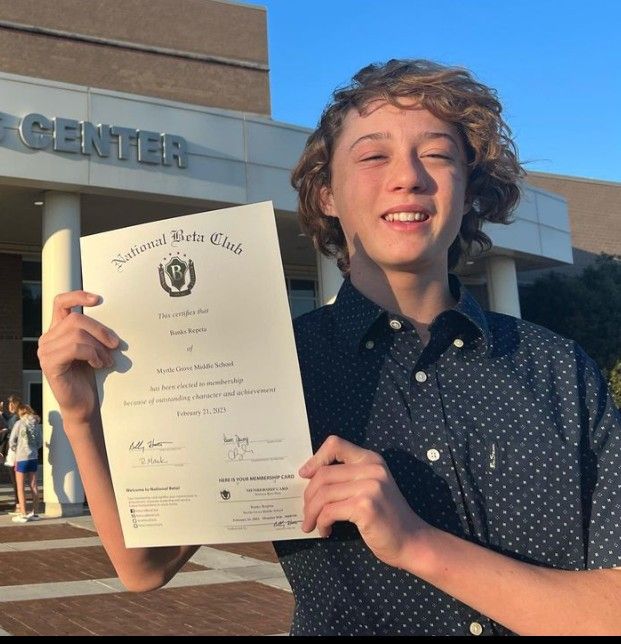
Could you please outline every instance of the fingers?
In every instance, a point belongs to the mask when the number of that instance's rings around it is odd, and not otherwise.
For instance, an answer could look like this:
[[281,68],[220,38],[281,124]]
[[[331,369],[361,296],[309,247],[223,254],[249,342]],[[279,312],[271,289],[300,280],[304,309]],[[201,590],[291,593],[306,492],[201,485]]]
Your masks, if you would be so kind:
[[71,312],[72,308],[78,306],[94,306],[100,303],[101,299],[98,295],[81,290],[77,290],[57,295],[54,300],[51,327],[67,317]]
[[299,473],[303,478],[311,478],[317,471],[320,467],[337,462],[346,464],[369,463],[383,463],[383,459],[376,453],[353,444],[335,435],[331,435],[324,442],[314,455],[300,468]]
[[[352,506],[350,500],[344,500],[339,502],[335,502],[325,506],[317,519],[316,524],[317,530],[322,538],[326,538],[330,536],[333,524],[338,521],[347,521],[355,523],[352,516]],[[310,531],[314,528],[311,528],[307,531]]]
[[[328,507],[332,504],[343,502],[342,507],[348,507],[350,513],[352,505],[349,501],[359,493],[360,485],[358,481],[346,481],[348,482],[331,485],[324,487],[315,494],[309,501],[305,503],[304,512],[304,519],[301,527],[303,531],[310,532],[317,526],[322,536],[327,536],[332,522],[327,520],[331,515]],[[350,516],[343,516],[338,520],[350,520]],[[322,515],[321,521],[318,519]]]
[[343,464],[335,464],[328,466],[322,466],[315,474],[307,486],[304,493],[304,502],[308,505],[319,490],[325,486],[329,486],[350,481],[363,481],[369,479],[384,481],[388,479],[389,475],[386,467],[379,463],[368,463],[364,464],[351,465]]
[[[362,509],[370,510],[373,505],[381,503],[381,499],[385,493],[386,484],[391,480],[390,474],[384,466],[377,464],[351,466],[345,465],[336,465],[321,468],[308,485],[304,495],[304,520],[302,526],[303,531],[312,531],[316,525],[320,529],[329,527],[334,520],[346,520],[356,523],[363,515]],[[339,514],[334,514],[333,504],[338,504]]]
[[74,361],[84,361],[94,368],[110,367],[113,363],[112,355],[109,350],[85,331],[79,331],[74,334],[69,334],[52,339],[40,345],[38,353],[42,368],[48,377],[53,377],[65,372]]
[[111,351],[119,346],[119,338],[112,330],[86,315],[71,311],[74,306],[91,306],[100,302],[99,296],[81,291],[60,294],[55,298],[53,320],[49,330],[39,338],[38,355],[43,369],[47,376],[56,376],[66,372],[74,361],[86,362],[95,369],[112,365]]
[[[300,477],[311,478],[304,495],[305,503],[304,518],[302,529],[307,532],[311,531],[317,526],[322,536],[328,536],[331,531],[331,525],[336,520],[351,520],[352,498],[360,495],[363,491],[388,478],[388,473],[383,459],[379,454],[360,447],[339,437],[333,435],[328,437],[317,451],[299,470]],[[338,514],[339,518],[330,518]]]
[[43,343],[54,340],[59,337],[74,334],[80,336],[82,331],[86,333],[110,349],[116,348],[119,343],[119,338],[112,330],[93,319],[85,315],[78,313],[71,312],[59,322],[52,326],[48,332],[41,337]]

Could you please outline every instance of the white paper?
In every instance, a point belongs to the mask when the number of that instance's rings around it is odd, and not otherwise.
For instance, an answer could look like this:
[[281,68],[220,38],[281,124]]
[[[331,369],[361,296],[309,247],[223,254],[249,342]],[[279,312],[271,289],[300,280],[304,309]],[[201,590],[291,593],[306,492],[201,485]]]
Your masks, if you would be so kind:
[[268,202],[168,219],[81,238],[83,289],[101,295],[104,303],[84,312],[114,330],[123,341],[111,369],[97,371],[97,379],[106,447],[125,540],[127,547],[238,542],[309,537],[300,530],[305,482],[296,472],[312,453],[307,419],[272,205]]

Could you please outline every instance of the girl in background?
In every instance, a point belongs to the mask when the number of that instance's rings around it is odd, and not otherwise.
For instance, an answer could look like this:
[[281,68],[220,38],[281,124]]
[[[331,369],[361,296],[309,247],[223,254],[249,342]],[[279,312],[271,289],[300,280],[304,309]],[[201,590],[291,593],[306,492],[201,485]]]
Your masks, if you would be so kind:
[[[32,520],[38,520],[39,495],[37,478],[38,460],[38,451],[42,444],[42,430],[39,417],[30,406],[21,402],[17,407],[18,420],[13,427],[9,441],[9,450],[15,451],[15,472],[17,487],[19,514],[13,517],[12,521],[18,523],[25,523]],[[25,485],[26,478],[32,495],[33,504],[31,513],[26,513]]]

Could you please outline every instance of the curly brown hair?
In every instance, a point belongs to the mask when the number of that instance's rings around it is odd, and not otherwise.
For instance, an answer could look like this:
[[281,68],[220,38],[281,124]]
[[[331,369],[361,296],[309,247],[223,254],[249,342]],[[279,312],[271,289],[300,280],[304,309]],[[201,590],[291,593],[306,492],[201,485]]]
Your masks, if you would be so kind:
[[298,206],[302,230],[311,238],[316,249],[328,256],[335,256],[340,269],[346,274],[349,270],[349,254],[344,234],[338,219],[324,214],[320,189],[330,186],[332,156],[346,116],[352,108],[361,113],[371,101],[382,99],[395,106],[406,109],[399,99],[415,98],[417,103],[438,118],[454,125],[461,134],[465,147],[468,167],[467,202],[472,205],[463,218],[460,231],[448,251],[448,269],[454,268],[463,254],[468,253],[475,242],[483,251],[491,247],[491,240],[481,229],[483,222],[510,223],[510,216],[520,197],[519,181],[524,175],[509,128],[501,116],[502,108],[494,90],[480,83],[465,69],[445,66],[426,60],[393,60],[383,64],[372,64],[362,69],[354,76],[350,85],[335,91],[331,102],[324,110],[317,128],[308,138],[304,151],[291,176],[291,183],[298,193]]

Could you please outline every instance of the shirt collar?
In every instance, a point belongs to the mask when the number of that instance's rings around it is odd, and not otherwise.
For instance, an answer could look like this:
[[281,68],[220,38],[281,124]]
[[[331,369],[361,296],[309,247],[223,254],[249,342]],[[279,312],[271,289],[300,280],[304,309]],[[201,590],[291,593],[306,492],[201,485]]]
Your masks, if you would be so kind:
[[452,294],[457,303],[451,310],[461,315],[473,328],[476,333],[481,339],[487,354],[490,355],[493,347],[493,338],[486,314],[477,301],[462,285],[458,277],[449,273],[449,287]]
[[336,299],[330,308],[331,315],[333,322],[333,336],[337,344],[352,352],[357,352],[364,338],[374,323],[385,313],[384,309],[370,300],[354,287],[349,277],[345,277]]
[[[335,301],[330,307],[331,317],[334,324],[333,331],[333,336],[337,344],[352,352],[357,352],[368,333],[380,317],[389,315],[387,311],[367,298],[352,284],[350,279],[346,276]],[[485,313],[473,296],[462,286],[458,278],[454,274],[449,274],[449,285],[451,292],[457,303],[453,308],[440,314],[432,323],[431,328],[444,316],[457,316],[468,323],[476,334],[483,342],[486,353],[490,354],[492,349],[492,336],[488,321]]]

